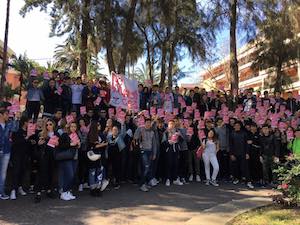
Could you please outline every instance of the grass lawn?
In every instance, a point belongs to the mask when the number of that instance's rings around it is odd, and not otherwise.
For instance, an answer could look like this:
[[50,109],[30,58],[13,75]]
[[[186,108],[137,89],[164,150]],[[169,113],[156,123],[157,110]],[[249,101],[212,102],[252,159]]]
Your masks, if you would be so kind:
[[264,207],[247,212],[238,216],[228,223],[227,225],[300,225],[300,208],[294,209],[296,208],[285,208],[278,206],[266,206],[268,207]]

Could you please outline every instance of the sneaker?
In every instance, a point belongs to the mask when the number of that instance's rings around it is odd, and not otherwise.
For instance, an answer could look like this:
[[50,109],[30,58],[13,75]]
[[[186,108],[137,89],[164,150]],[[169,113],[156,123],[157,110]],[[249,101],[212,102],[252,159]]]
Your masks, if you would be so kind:
[[153,180],[155,179],[151,179],[149,183],[149,185],[153,187],[157,185],[157,183]]
[[174,182],[173,180],[173,184],[176,185],[182,186],[184,184],[177,178]]
[[18,188],[18,193],[23,196],[26,196],[27,194],[23,189],[21,186]]
[[28,193],[30,194],[34,194],[34,185],[30,185],[30,187]]
[[150,191],[149,190],[144,183],[140,188],[140,191],[146,192]]
[[236,185],[239,183],[239,180],[235,179],[234,181],[233,179],[233,184]]
[[250,181],[249,183],[248,181],[247,186],[249,189],[254,189],[254,187],[252,183]]
[[205,184],[205,185],[209,186],[210,185],[210,181],[208,179]]
[[105,190],[109,183],[109,181],[105,179],[102,181],[101,190],[100,188],[101,192]]
[[83,186],[84,189],[89,189],[91,187],[87,184],[89,183],[84,183]]
[[60,199],[66,201],[67,201],[71,200],[69,194],[68,196],[68,192],[64,192],[60,195]]
[[159,183],[159,181],[155,178],[151,179],[156,183],[157,186]]
[[80,184],[78,190],[80,192],[84,191],[83,190],[83,184]]
[[120,189],[120,185],[119,184],[115,184],[114,187],[115,191],[116,190]]
[[193,177],[192,173],[189,177],[189,181],[192,182],[193,181]]
[[34,199],[34,202],[37,203],[41,202],[41,193],[37,193],[37,194]]
[[196,175],[196,180],[197,182],[201,182],[201,179],[199,175]]
[[4,194],[0,194],[0,199],[3,200],[8,200],[10,197],[8,195]]
[[12,200],[16,200],[16,191],[14,190],[12,190],[10,196],[11,201]]
[[181,178],[180,181],[184,184],[188,184],[188,183],[185,178]]
[[211,182],[210,180],[210,184],[211,184],[216,187],[220,186],[219,185],[216,180],[212,180]]
[[68,195],[70,199],[71,200],[75,200],[76,198],[70,191],[66,193],[68,194]]
[[167,179],[165,184],[166,186],[170,186],[170,181],[171,180]]

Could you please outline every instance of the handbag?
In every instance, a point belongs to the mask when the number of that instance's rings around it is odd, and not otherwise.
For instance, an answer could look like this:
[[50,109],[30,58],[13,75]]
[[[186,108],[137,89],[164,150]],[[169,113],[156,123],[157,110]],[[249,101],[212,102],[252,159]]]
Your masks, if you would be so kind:
[[196,152],[196,157],[199,159],[201,159],[204,151],[204,149],[201,145]]
[[196,157],[199,159],[201,159],[204,151],[205,150],[202,145],[197,149],[196,153]]
[[76,152],[76,150],[74,149],[68,149],[66,150],[56,150],[54,156],[55,160],[59,161],[68,160],[73,160],[75,156]]

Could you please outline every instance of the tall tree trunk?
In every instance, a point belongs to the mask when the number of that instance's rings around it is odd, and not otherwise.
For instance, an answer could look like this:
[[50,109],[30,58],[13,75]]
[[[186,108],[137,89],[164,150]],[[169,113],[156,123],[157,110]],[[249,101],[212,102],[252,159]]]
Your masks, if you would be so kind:
[[113,27],[111,20],[112,16],[112,9],[111,0],[105,0],[105,39],[104,43],[106,50],[107,64],[108,62],[109,71],[112,72],[112,71],[116,72],[115,67],[115,65],[113,55],[112,33]]
[[162,43],[161,52],[161,73],[159,86],[162,87],[164,87],[165,80],[166,76],[166,57],[167,51],[166,42],[164,42]]
[[282,66],[282,62],[280,59],[278,63],[277,62],[276,71],[276,77],[274,87],[274,91],[276,92],[280,91],[280,93],[283,89],[282,84],[283,86],[283,77]]
[[2,68],[2,72],[0,86],[0,96],[3,96],[4,84],[5,84],[6,76],[5,78],[7,66],[7,59],[8,41],[8,37],[9,25],[10,7],[10,0],[7,0],[6,17],[5,30],[5,34],[3,50],[3,55]]
[[128,12],[126,20],[126,24],[123,32],[124,36],[123,37],[123,41],[122,48],[121,52],[120,63],[118,67],[118,73],[123,74],[125,73],[125,70],[127,58],[129,47],[130,42],[130,38],[132,34],[132,30],[134,23],[135,12],[137,3],[137,0],[131,0],[130,8]]
[[86,78],[87,77],[87,73],[88,47],[88,35],[90,31],[90,19],[89,14],[90,0],[85,0],[84,3],[82,10],[82,20],[80,38],[80,62],[79,64],[80,68],[79,69],[81,77],[83,75],[85,75]]
[[171,45],[169,59],[168,75],[168,86],[170,90],[172,90],[173,82],[172,77],[173,79],[173,65],[175,53],[175,45],[177,45],[173,42]]
[[23,82],[23,78],[24,76],[22,70],[20,73],[19,83],[20,81],[19,95],[19,103],[21,101],[22,91]]
[[231,90],[235,89],[237,90],[239,85],[238,68],[236,40],[236,36],[237,16],[237,0],[230,0],[230,66],[231,86]]

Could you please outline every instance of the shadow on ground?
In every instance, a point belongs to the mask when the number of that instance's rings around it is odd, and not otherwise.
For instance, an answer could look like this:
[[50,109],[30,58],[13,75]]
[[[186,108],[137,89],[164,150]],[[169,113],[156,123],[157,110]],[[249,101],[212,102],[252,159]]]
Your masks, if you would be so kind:
[[166,187],[162,185],[152,189],[149,193],[145,193],[138,191],[137,187],[128,184],[122,186],[120,190],[114,190],[106,191],[102,198],[94,198],[89,196],[88,191],[78,194],[78,200],[67,202],[56,199],[55,200],[44,198],[40,204],[33,204],[33,196],[20,197],[15,201],[0,201],[0,224],[48,225],[52,225],[69,224],[74,225],[91,224],[129,224],[131,225],[140,224],[144,225],[161,223],[161,225],[170,224],[183,224],[204,210],[229,201],[252,197],[256,196],[265,195],[265,191],[248,191],[241,186],[223,185],[217,188],[195,183],[183,186],[176,186]]

